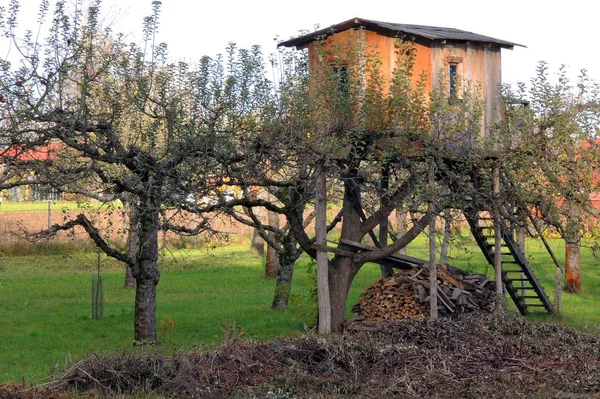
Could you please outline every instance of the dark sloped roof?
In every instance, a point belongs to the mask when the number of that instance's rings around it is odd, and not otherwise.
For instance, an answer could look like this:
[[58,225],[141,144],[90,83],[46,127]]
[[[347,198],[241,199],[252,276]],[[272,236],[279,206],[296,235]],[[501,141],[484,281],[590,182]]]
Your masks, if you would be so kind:
[[326,36],[349,29],[359,27],[363,27],[369,30],[377,31],[395,35],[403,33],[409,36],[421,37],[427,39],[435,41],[440,40],[448,40],[478,42],[496,44],[504,48],[511,49],[515,46],[526,47],[519,44],[498,39],[470,32],[452,28],[405,24],[390,23],[370,20],[359,18],[355,18],[318,31],[295,38],[279,43],[279,46],[292,47],[294,46],[299,47],[309,44],[320,37]]

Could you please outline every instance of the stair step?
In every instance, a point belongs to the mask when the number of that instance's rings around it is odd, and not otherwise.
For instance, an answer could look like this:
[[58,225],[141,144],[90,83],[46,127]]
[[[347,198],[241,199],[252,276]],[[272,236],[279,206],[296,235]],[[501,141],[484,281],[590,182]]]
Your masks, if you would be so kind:
[[[489,246],[487,247],[491,248],[495,247],[495,243],[491,242],[485,242],[486,246]],[[502,248],[507,248],[509,247],[505,244],[503,243],[499,246]]]
[[[484,211],[477,211],[484,214],[464,212],[471,227],[472,233],[487,260],[494,266],[494,260],[502,263],[508,270],[502,270],[502,280],[508,292],[515,302],[520,312],[525,315],[530,313],[529,309],[540,312],[552,313],[551,305],[538,281],[529,269],[528,262],[514,242],[515,238],[511,233],[507,224],[502,218],[496,218]],[[498,227],[502,235],[500,242],[496,245]],[[495,258],[497,250],[500,259]],[[533,304],[528,304],[529,299]]]

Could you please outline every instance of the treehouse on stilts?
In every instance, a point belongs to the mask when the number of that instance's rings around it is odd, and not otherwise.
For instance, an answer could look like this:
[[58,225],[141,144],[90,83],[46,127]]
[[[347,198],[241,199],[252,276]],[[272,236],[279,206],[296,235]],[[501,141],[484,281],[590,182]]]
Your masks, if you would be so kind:
[[[552,314],[553,307],[513,235],[514,224],[505,216],[519,211],[521,221],[529,217],[527,207],[509,201],[499,202],[500,192],[510,190],[511,181],[503,172],[497,158],[497,146],[506,145],[495,142],[492,126],[501,121],[505,104],[500,93],[501,79],[501,49],[514,49],[518,44],[457,29],[381,22],[355,18],[321,30],[282,42],[280,46],[307,49],[309,73],[311,77],[323,71],[324,67],[333,69],[340,80],[340,90],[343,91],[350,65],[349,54],[358,48],[377,55],[379,64],[378,77],[389,86],[393,81],[399,51],[411,51],[414,84],[427,93],[435,92],[444,94],[448,103],[461,103],[461,85],[468,84],[479,95],[483,108],[477,129],[448,136],[443,131],[437,132],[443,140],[444,152],[442,156],[446,172],[467,174],[471,185],[481,184],[487,186],[487,193],[481,201],[454,195],[455,202],[449,207],[463,212],[473,235],[485,258],[496,270],[497,293],[508,293],[521,313],[526,314],[540,310]],[[329,251],[341,256],[352,256],[360,251],[369,251],[369,247],[356,242],[341,241],[336,248],[326,246],[324,212],[317,213],[317,243],[314,247],[327,262],[324,252]],[[399,254],[394,254],[378,261],[383,267],[408,268],[427,262]],[[404,146],[413,158],[420,157],[419,142],[388,140],[379,142],[380,150],[385,153],[385,146]],[[379,239],[372,230],[368,233],[377,248],[387,244],[387,236],[381,232],[387,230],[387,223],[381,223]],[[465,171],[463,160],[476,153],[486,161]],[[399,40],[411,42],[410,50],[400,49]],[[367,218],[359,202],[355,201],[361,220]],[[319,172],[320,186],[325,191],[323,174]],[[448,190],[460,191],[461,187],[449,185]],[[443,177],[438,170],[436,177]]]

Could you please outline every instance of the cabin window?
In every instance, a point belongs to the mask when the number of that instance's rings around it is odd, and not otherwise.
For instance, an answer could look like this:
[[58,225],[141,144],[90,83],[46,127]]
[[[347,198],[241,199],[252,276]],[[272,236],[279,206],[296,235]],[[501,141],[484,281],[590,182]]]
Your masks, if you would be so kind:
[[348,71],[347,66],[337,66],[333,68],[333,70],[338,79],[338,91],[342,92],[343,93],[348,93],[349,90],[348,85]]
[[455,63],[450,63],[449,66],[448,74],[449,78],[449,95],[452,99],[453,98],[457,97],[457,89],[458,83],[457,85],[458,73],[458,65]]

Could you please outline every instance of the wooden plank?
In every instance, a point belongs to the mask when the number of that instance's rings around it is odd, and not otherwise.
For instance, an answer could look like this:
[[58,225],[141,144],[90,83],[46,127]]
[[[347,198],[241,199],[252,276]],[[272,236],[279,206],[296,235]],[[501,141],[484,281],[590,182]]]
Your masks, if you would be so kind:
[[[450,312],[454,312],[455,308],[450,300],[440,287],[436,283],[437,293],[437,297],[440,301]],[[437,311],[437,307],[436,305],[436,309]]]
[[[502,234],[500,222],[500,216],[494,211],[494,227],[495,225],[494,233],[495,237],[494,248],[494,262],[496,286],[496,310],[500,310],[503,306],[503,302],[502,300],[504,296],[502,278],[502,254],[501,250],[502,240]],[[498,165],[494,165],[492,172],[492,186],[493,196],[495,199],[499,195],[500,187],[500,171]]]
[[[429,271],[430,277],[430,319],[435,320],[438,316],[438,296],[443,304],[452,312],[453,312],[448,304],[448,299],[441,290],[437,283],[437,271],[436,232],[436,219],[435,214],[433,214],[434,204],[431,200],[428,205],[428,211],[430,215],[433,215],[429,224],[429,233],[428,237],[429,245]],[[435,166],[432,159],[428,167],[428,189],[433,192],[435,181]]]
[[342,256],[348,257],[352,257],[356,256],[356,252],[347,251],[338,248],[332,247],[330,247],[326,245],[317,244],[315,243],[310,247],[316,250],[321,251],[333,253]]
[[[388,255],[388,258],[392,258],[397,260],[416,265],[423,265],[427,263],[427,261],[405,255],[397,254]],[[362,250],[371,251],[379,249],[377,248],[365,245],[361,243],[354,241],[345,239],[341,239],[340,242],[341,243],[356,250]]]

